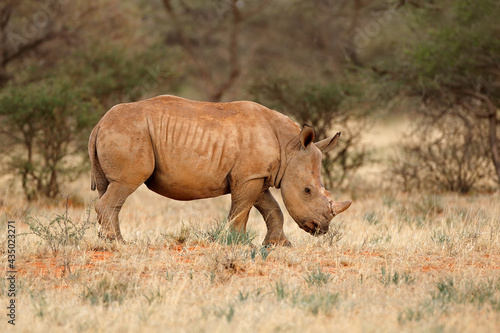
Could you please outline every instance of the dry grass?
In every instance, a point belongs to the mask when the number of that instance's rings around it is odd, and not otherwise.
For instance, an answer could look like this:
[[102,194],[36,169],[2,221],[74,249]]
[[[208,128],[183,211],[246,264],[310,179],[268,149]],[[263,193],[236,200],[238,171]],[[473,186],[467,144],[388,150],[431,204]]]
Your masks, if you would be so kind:
[[[248,227],[257,235],[252,245],[221,245],[203,234],[218,219],[223,219],[229,207],[229,197],[183,203],[162,198],[141,187],[127,202],[121,215],[123,233],[129,245],[108,244],[97,240],[93,226],[82,241],[62,246],[56,254],[39,236],[18,236],[17,248],[18,288],[16,330],[33,332],[84,331],[128,332],[133,331],[204,331],[208,332],[264,331],[329,332],[334,331],[364,332],[435,331],[442,332],[470,331],[494,332],[500,328],[500,199],[498,195],[455,196],[407,196],[397,193],[382,193],[356,201],[350,209],[332,221],[332,234],[317,238],[304,234],[287,215],[285,230],[294,248],[274,248],[269,252],[260,246],[265,234],[265,225],[256,211],[252,212]],[[18,233],[29,231],[23,221],[27,214],[40,217],[64,213],[64,201],[54,207],[40,204],[28,212],[17,194],[11,192],[3,198],[1,226],[6,230],[6,218],[17,220]],[[74,222],[86,220],[85,206],[70,206],[68,213]],[[73,196],[75,204],[82,201],[88,203],[95,194],[83,192]],[[1,304],[7,304],[5,285],[1,284]],[[12,330],[4,317],[0,324],[0,331]],[[2,232],[2,258],[6,258],[5,232]],[[87,188],[87,183],[75,183],[75,187]]]

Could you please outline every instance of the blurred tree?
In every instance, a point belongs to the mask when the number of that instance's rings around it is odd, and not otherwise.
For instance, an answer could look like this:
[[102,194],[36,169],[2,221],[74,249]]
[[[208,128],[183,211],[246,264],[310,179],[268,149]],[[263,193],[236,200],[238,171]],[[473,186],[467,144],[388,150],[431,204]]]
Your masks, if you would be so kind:
[[[65,37],[64,29],[55,25],[53,18],[59,14],[60,7],[58,2],[54,1],[46,1],[41,3],[46,7],[40,7],[38,11],[33,13],[32,22],[25,18],[25,22],[19,23],[14,14],[15,10],[23,11],[22,5],[22,1],[14,0],[5,0],[0,6],[0,87],[13,77],[7,72],[7,67],[10,63],[23,57],[31,51],[52,40],[61,37]],[[17,24],[18,28],[22,25],[24,26],[18,31],[13,31],[17,28],[12,26]]]
[[466,193],[475,188],[484,189],[491,187],[494,171],[489,155],[488,134],[488,124],[483,122],[470,126],[474,121],[474,114],[456,116],[457,115],[450,112],[441,116],[438,122],[434,122],[432,117],[425,117],[414,123],[413,129],[401,142],[401,155],[396,157],[391,161],[388,174],[391,182],[396,184],[405,191],[428,191],[437,192],[445,190],[462,193]]
[[318,139],[325,138],[341,130],[342,135],[335,149],[324,156],[322,160],[322,167],[325,184],[328,188],[333,189],[345,186],[346,179],[353,174],[362,166],[366,159],[365,151],[360,146],[360,142],[362,131],[365,125],[364,117],[365,113],[362,106],[358,103],[361,97],[361,92],[358,86],[344,81],[340,83],[312,83],[300,84],[298,80],[280,78],[273,80],[267,79],[255,84],[252,90],[257,100],[288,115],[300,123],[312,125],[315,130]]
[[271,0],[263,0],[250,4],[241,0],[228,0],[213,2],[192,1],[189,5],[183,1],[163,0],[163,4],[171,24],[166,39],[167,45],[180,46],[183,52],[194,68],[195,74],[202,84],[202,90],[207,91],[207,96],[210,101],[220,101],[227,92],[233,86],[240,76],[242,71],[241,58],[245,48],[252,48],[250,39],[245,39],[245,46],[242,45],[242,31],[246,22],[267,7]]
[[107,44],[105,48],[96,45],[91,47],[91,54],[87,52],[76,52],[65,62],[59,63],[60,67],[38,80],[31,82],[24,81],[7,84],[0,94],[0,134],[6,144],[2,150],[9,158],[9,170],[20,177],[23,189],[28,200],[44,197],[53,198],[60,194],[60,186],[64,181],[71,180],[82,172],[85,164],[86,148],[91,129],[106,110],[112,105],[120,101],[128,101],[141,97],[148,87],[139,85],[148,75],[153,83],[158,82],[160,73],[152,72],[145,62],[144,54],[137,56],[127,56],[123,48]]
[[9,86],[4,89],[0,98],[1,131],[5,138],[8,151],[4,151],[10,158],[9,168],[21,178],[22,186],[28,200],[32,200],[40,196],[53,198],[60,194],[59,189],[61,181],[72,178],[79,170],[75,164],[70,158],[78,151],[82,150],[81,145],[75,145],[75,141],[82,142],[79,135],[95,121],[90,111],[93,105],[88,101],[83,101],[84,92],[82,88],[76,88],[69,81],[49,80],[18,86]]
[[[0,5],[1,48],[3,68],[0,72],[4,74],[0,94],[0,147],[7,170],[21,180],[22,187],[29,201],[39,197],[56,197],[64,181],[72,179],[84,171],[82,167],[86,162],[87,141],[92,128],[102,114],[114,104],[144,97],[171,81],[172,76],[162,59],[162,54],[151,41],[137,32],[136,7],[124,5],[114,7],[120,1],[110,0],[105,2],[89,3],[85,1],[42,1],[24,0],[20,1],[8,1]],[[101,42],[103,34],[107,34],[106,42]],[[125,14],[129,19],[121,20]]]
[[[409,6],[407,11],[409,27],[413,34],[411,39],[402,40],[400,44],[404,47],[380,72],[391,79],[401,82],[401,91],[408,95],[418,95],[427,107],[422,116],[432,119],[427,123],[440,123],[451,116],[459,118],[466,131],[470,132],[477,128],[487,128],[488,135],[482,137],[489,148],[488,156],[495,171],[497,182],[500,187],[500,147],[499,140],[500,118],[500,38],[500,21],[500,4],[493,0],[475,1],[467,0],[437,2],[433,1],[408,2],[405,6]],[[473,140],[463,141],[463,145],[475,144]]]
[[357,26],[363,24],[372,7],[381,0],[340,1],[336,0],[304,1],[298,0],[219,0],[210,2],[198,0],[157,0],[143,2],[147,13],[145,17],[150,34],[155,36],[166,45],[165,56],[176,58],[178,70],[182,72],[186,94],[194,97],[215,101],[246,98],[248,83],[262,76],[303,75],[312,80],[322,79],[342,73],[345,51],[342,41],[349,41],[354,37]]

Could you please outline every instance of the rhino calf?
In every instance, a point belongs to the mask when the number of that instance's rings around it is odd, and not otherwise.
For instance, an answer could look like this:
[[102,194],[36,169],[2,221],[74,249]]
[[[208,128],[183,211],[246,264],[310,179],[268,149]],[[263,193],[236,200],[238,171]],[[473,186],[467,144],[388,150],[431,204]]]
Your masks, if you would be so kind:
[[270,186],[280,188],[285,206],[300,228],[314,235],[327,233],[331,218],[349,208],[351,201],[337,202],[332,201],[322,182],[320,172],[322,155],[334,147],[340,135],[314,143],[315,133],[312,127],[305,125],[302,129],[287,117],[256,103],[245,101],[222,103],[199,102],[172,96],[159,96],[143,101],[116,105],[107,112],[92,131],[89,142],[89,152],[91,164],[91,189],[98,189],[99,199],[95,207],[103,238],[122,240],[118,218],[119,212],[127,197],[143,183],[151,190],[166,197],[178,200],[193,200],[231,194],[230,223],[236,230],[245,231],[250,209],[255,206],[263,217],[267,226],[267,234],[262,244],[291,245],[283,232],[283,215],[278,204],[269,190]]

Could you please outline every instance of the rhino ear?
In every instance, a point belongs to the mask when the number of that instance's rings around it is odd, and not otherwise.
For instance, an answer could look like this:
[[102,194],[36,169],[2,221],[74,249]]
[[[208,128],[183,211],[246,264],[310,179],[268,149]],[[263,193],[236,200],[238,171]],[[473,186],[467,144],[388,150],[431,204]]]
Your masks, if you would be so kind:
[[320,150],[322,153],[326,153],[333,149],[336,146],[339,136],[340,138],[341,132],[338,132],[332,139],[328,138],[317,142],[315,144]]
[[305,149],[309,147],[311,143],[313,143],[314,140],[316,135],[314,129],[310,126],[306,124],[304,124],[302,129],[299,135],[299,140],[303,149],[304,148]]

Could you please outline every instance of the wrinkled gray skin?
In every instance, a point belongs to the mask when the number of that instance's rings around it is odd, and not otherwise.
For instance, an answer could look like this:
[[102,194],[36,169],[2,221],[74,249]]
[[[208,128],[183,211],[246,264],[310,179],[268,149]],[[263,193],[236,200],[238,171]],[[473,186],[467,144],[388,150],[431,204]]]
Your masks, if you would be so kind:
[[270,187],[281,188],[282,196],[287,209],[300,228],[314,235],[327,233],[332,218],[349,207],[352,202],[333,202],[323,185],[320,172],[322,154],[332,149],[340,135],[314,143],[315,137],[314,130],[305,124],[303,130],[287,117],[256,103],[244,101],[227,103],[198,102],[171,96],[160,96],[144,101],[117,105],[107,112],[93,130],[89,142],[89,150],[92,172],[92,190],[97,188],[100,198],[95,207],[101,228],[100,235],[108,239],[123,240],[119,227],[118,214],[127,197],[143,183],[155,193],[177,200],[191,200],[213,197],[231,193],[231,207],[228,219],[236,230],[244,231],[251,207],[256,207],[264,218],[268,230],[263,244],[291,245],[283,232],[283,215],[278,204],[269,191]]

